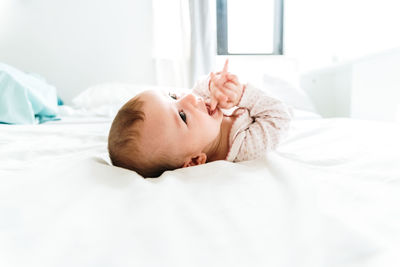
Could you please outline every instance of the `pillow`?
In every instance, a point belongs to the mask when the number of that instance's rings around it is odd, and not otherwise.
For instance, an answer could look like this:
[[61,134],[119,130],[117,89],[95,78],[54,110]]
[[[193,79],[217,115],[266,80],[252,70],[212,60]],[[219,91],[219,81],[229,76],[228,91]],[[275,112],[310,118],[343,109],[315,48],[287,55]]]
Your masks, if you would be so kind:
[[168,86],[142,85],[138,85],[126,83],[104,83],[106,84],[101,84],[90,87],[75,97],[72,101],[74,107],[76,108],[85,110],[89,115],[113,117],[125,103],[138,94],[146,90],[157,90],[165,92],[175,92],[189,89],[180,88],[176,88]]
[[307,94],[300,86],[296,84],[268,74],[263,74],[263,89],[275,97],[281,100],[286,104],[296,109],[317,113],[317,112],[311,100]]

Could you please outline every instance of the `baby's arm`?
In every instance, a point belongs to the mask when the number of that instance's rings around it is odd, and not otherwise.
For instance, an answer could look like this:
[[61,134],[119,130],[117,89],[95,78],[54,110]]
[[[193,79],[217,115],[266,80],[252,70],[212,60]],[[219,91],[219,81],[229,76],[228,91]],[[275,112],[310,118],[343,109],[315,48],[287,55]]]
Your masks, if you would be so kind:
[[249,84],[246,84],[243,94],[238,106],[243,109],[245,114],[240,115],[237,119],[241,120],[240,116],[248,116],[250,121],[249,126],[238,132],[236,137],[241,144],[238,152],[235,158],[230,160],[236,161],[240,161],[253,159],[265,154],[266,151],[273,149],[277,146],[282,138],[287,132],[289,128],[291,117],[290,109],[279,100],[269,96],[264,92]]
[[[247,84],[242,87],[243,89],[240,100],[235,105],[241,109],[242,114],[238,116],[237,120],[241,120],[246,124],[233,136],[233,142],[230,140],[231,145],[237,146],[238,141],[241,147],[236,147],[238,153],[233,153],[236,157],[227,159],[233,161],[243,161],[257,158],[262,155],[267,151],[275,148],[288,131],[291,119],[291,111],[283,102],[270,96],[265,92],[257,88],[250,84]],[[193,89],[194,93],[204,98],[206,101],[211,102],[210,84],[212,80],[211,75],[196,83]],[[227,74],[233,84],[240,85],[235,75]]]
[[[210,78],[211,108],[217,105],[222,108],[230,108],[236,106],[241,109],[242,114],[235,112],[236,120],[232,127],[230,138],[231,151],[228,155],[227,159],[233,161],[240,161],[254,159],[264,155],[266,151],[273,149],[278,145],[282,138],[288,131],[291,118],[290,110],[280,101],[270,96],[266,93],[249,84],[243,86],[239,81],[236,75],[231,74],[227,72],[228,66],[228,61],[226,61],[223,71],[216,75],[211,73]],[[214,103],[217,99],[217,104]]]

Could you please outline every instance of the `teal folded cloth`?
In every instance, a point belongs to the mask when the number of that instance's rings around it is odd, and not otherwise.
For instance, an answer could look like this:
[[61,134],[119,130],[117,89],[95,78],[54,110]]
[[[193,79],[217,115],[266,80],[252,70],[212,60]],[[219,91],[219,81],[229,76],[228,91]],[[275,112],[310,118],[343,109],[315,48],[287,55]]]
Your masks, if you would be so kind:
[[42,123],[51,120],[57,120],[58,108],[58,101],[56,89],[54,86],[50,85],[42,78],[36,75],[23,72],[6,64],[0,63],[0,123],[15,124],[31,124]]

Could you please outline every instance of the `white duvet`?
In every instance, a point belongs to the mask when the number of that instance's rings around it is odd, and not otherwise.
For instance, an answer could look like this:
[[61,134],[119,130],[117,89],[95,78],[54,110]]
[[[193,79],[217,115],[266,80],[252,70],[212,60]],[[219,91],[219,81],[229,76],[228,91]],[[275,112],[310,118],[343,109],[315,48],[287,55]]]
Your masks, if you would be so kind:
[[239,163],[220,161],[194,167],[167,172],[157,179],[143,179],[134,172],[108,165],[106,149],[107,135],[110,121],[83,119],[77,121],[69,120],[34,126],[18,126],[0,125],[0,266],[117,266],[328,266],[400,266],[400,124],[339,119],[322,119],[296,120],[288,137],[276,152],[269,153],[264,159]]

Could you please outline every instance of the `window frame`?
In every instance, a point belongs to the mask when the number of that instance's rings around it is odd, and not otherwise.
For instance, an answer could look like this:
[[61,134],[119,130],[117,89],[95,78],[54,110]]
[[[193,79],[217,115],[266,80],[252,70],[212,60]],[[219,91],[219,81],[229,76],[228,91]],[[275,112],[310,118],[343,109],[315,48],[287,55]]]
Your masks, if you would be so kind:
[[216,17],[217,25],[217,55],[283,55],[283,30],[284,4],[284,0],[275,0],[274,21],[273,51],[272,53],[228,53],[228,40],[227,7],[227,0],[216,0],[216,9],[217,19]]

